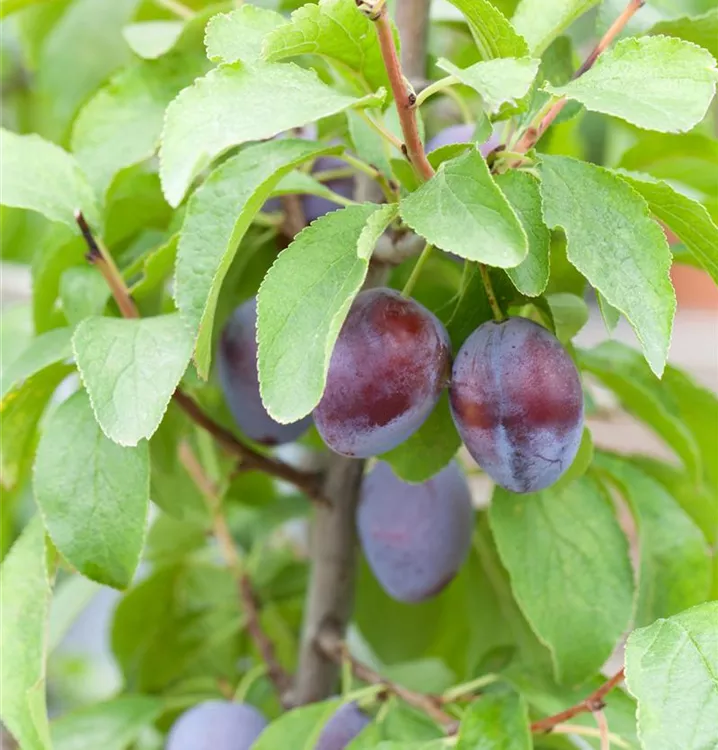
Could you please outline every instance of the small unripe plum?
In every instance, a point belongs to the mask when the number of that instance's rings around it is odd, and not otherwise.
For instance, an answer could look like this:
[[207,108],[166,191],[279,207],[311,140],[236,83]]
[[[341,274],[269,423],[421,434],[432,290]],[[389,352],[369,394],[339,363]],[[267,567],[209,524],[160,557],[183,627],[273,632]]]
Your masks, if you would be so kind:
[[184,713],[175,723],[168,736],[166,750],[249,750],[267,725],[267,722],[260,712],[250,705],[214,700],[201,703]]
[[535,492],[554,484],[570,466],[579,448],[583,429],[583,397],[579,373],[571,358],[556,338],[545,328],[525,318],[515,317],[502,322],[486,322],[463,343],[454,363],[450,399],[454,421],[468,450],[479,465],[498,484],[511,491],[519,493]]
[[[302,207],[306,221],[310,223],[329,212],[337,210],[340,206],[327,199],[312,195],[302,195]],[[324,186],[346,198],[352,198],[355,185],[354,177],[342,177],[324,182]],[[347,164],[336,157],[327,156],[316,159],[311,172],[316,173],[347,168]]]
[[349,744],[370,722],[369,717],[361,711],[356,703],[353,702],[341,705],[324,727],[315,746],[315,750],[344,750]]
[[256,316],[256,298],[252,298],[237,307],[225,325],[220,340],[217,364],[220,384],[230,410],[237,424],[245,435],[255,441],[270,445],[292,442],[301,436],[311,424],[311,416],[291,424],[279,424],[268,414],[261,400],[257,367]]
[[470,492],[465,478],[456,463],[452,463],[426,482],[419,484],[406,483],[397,477],[387,463],[379,462],[364,479],[357,511],[357,528],[364,554],[379,583],[390,596],[402,602],[419,602],[439,593],[454,577],[463,563],[471,545],[473,511]]
[[[440,131],[432,138],[428,142],[426,148],[427,153],[444,146],[472,142],[475,130],[475,124],[455,124],[447,127]],[[486,141],[479,146],[479,151],[485,158],[492,151],[501,144],[501,137],[495,129]]]
[[326,444],[334,451],[347,456],[368,457],[388,451],[403,442],[421,426],[436,404],[448,378],[450,368],[449,339],[445,328],[434,315],[418,303],[388,288],[378,288],[362,292],[358,295],[340,332],[330,362],[324,394],[314,413],[315,424]]

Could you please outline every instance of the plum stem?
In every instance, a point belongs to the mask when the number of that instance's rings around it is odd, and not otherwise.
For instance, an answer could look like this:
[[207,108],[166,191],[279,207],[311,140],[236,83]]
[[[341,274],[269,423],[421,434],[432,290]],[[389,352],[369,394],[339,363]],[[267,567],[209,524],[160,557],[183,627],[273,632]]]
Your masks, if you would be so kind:
[[603,707],[605,697],[624,679],[625,671],[623,668],[583,700],[571,707],[563,711],[535,722],[531,726],[532,733],[547,733],[552,731],[556,726],[568,721],[578,715],[584,713],[600,711]]
[[413,268],[409,278],[406,283],[401,293],[405,297],[410,297],[416,283],[420,275],[423,268],[427,262],[433,250],[433,246],[429,243],[427,243]]
[[[514,150],[523,153],[533,148],[546,131],[555,120],[568,102],[565,97],[558,98],[554,97],[549,102],[536,116],[527,127],[519,139]],[[610,27],[586,59],[573,75],[572,80],[578,78],[591,69],[601,55],[610,45],[622,31],[635,14],[645,5],[646,0],[630,0],[623,11]]]
[[488,267],[484,263],[479,263],[479,269],[484,287],[487,295],[487,299],[491,308],[495,320],[499,322],[505,320],[505,316],[502,311],[494,291]]
[[434,169],[428,161],[424,149],[419,133],[415,109],[416,103],[416,97],[410,88],[403,74],[396,47],[391,23],[388,16],[386,6],[382,3],[374,19],[378,37],[379,44],[397,109],[404,140],[406,156],[423,181],[430,179],[434,174]]
[[[328,502],[321,492],[319,475],[297,469],[283,462],[260,453],[243,444],[230,432],[210,418],[189,395],[178,387],[173,395],[173,399],[189,418],[212,436],[225,451],[240,458],[244,469],[254,469],[266,473],[290,483],[306,494],[308,498],[317,503],[326,505]],[[138,319],[140,315],[120,271],[114,263],[107,249],[97,240],[81,212],[77,211],[75,217],[88,248],[87,258],[102,274],[123,317],[127,319]]]
[[392,133],[382,124],[370,117],[362,110],[357,110],[357,114],[388,143],[394,147],[397,151],[402,152],[403,142]]
[[457,723],[456,719],[441,708],[441,698],[437,696],[416,692],[389,680],[352,656],[347,645],[331,627],[326,627],[317,635],[316,646],[326,657],[337,664],[348,663],[354,675],[359,679],[369,684],[383,686],[387,692],[396,696],[408,704],[421,711],[448,730],[453,731]]

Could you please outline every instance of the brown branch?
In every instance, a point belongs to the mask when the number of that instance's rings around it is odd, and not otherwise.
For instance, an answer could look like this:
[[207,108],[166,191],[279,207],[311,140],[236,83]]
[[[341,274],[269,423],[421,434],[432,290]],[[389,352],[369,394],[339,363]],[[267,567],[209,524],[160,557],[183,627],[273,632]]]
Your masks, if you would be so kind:
[[535,722],[531,726],[531,732],[536,733],[550,733],[554,727],[567,721],[583,713],[591,712],[595,713],[600,711],[605,707],[604,699],[624,678],[624,668],[617,673],[586,698],[577,704],[563,711]]
[[[207,432],[229,453],[241,458],[244,469],[252,469],[260,471],[292,484],[307,495],[312,501],[327,504],[320,491],[321,478],[318,474],[302,471],[278,460],[265,456],[240,442],[234,435],[210,418],[191,397],[178,388],[173,395],[174,400],[190,419]],[[82,213],[78,211],[75,217],[88,247],[87,259],[102,273],[124,318],[139,318],[139,313],[121,274],[112,260],[111,255],[95,238]]]
[[274,686],[281,701],[290,685],[290,677],[277,660],[272,642],[262,628],[256,597],[249,577],[243,572],[241,559],[236,547],[223,512],[221,500],[216,486],[207,475],[188,442],[181,441],[178,451],[180,460],[195,484],[204,497],[212,518],[213,532],[225,562],[237,582],[239,597],[246,619],[247,631],[267,668],[267,675]]
[[416,692],[402,686],[386,678],[366,665],[358,661],[351,655],[347,646],[331,628],[326,628],[318,634],[316,641],[316,647],[329,659],[340,665],[346,662],[350,665],[353,673],[357,678],[369,684],[381,686],[388,692],[396,696],[408,704],[421,711],[450,732],[455,731],[457,722],[454,717],[442,710],[442,702],[440,697]]
[[434,175],[434,171],[427,159],[419,133],[415,110],[416,96],[410,89],[403,74],[396,47],[391,23],[385,6],[382,2],[377,14],[370,17],[375,21],[379,44],[395,101],[405,143],[404,149],[407,158],[417,171],[422,180],[428,180]]
[[327,505],[328,501],[322,495],[320,490],[321,476],[315,473],[303,471],[276,459],[263,455],[240,442],[233,434],[210,418],[191,397],[178,388],[173,398],[191,420],[210,434],[223,449],[241,459],[243,470],[255,470],[263,472],[294,485],[315,502]]
[[[591,69],[600,56],[622,31],[637,11],[645,5],[646,0],[630,0],[627,6],[607,31],[587,58],[574,74],[571,79],[575,80]],[[534,123],[529,126],[517,143],[513,150],[519,153],[524,153],[534,147],[546,131],[555,120],[566,105],[568,101],[565,97],[555,102],[546,114],[540,113],[541,117],[538,123]]]

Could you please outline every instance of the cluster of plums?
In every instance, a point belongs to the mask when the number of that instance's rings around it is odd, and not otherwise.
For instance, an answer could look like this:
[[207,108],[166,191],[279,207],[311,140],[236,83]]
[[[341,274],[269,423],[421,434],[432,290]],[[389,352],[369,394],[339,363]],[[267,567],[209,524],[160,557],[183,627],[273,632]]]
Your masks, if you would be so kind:
[[[521,316],[483,324],[466,339],[451,367],[450,340],[442,323],[425,307],[389,288],[377,288],[358,294],[340,332],[330,362],[324,394],[313,413],[314,422],[325,443],[336,452],[347,456],[369,458],[386,452],[407,440],[423,424],[448,384],[453,420],[470,454],[495,482],[516,493],[536,492],[556,482],[575,457],[582,436],[583,402],[579,373],[569,355],[549,330]],[[310,425],[310,417],[289,425],[278,424],[267,414],[260,397],[257,373],[256,304],[252,299],[237,308],[222,333],[218,363],[220,381],[228,403],[240,428],[251,438],[271,445],[295,440]]]
[[[182,715],[175,723],[169,733],[166,750],[250,750],[267,726],[267,721],[257,709],[250,705],[225,701],[214,700],[200,703]],[[314,746],[314,750],[344,750],[370,721],[354,702],[341,705],[327,723]]]

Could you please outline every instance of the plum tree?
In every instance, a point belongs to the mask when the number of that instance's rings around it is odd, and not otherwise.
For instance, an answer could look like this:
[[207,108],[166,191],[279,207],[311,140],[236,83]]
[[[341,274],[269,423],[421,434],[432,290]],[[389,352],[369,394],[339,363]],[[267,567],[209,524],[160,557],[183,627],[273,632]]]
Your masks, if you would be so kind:
[[257,368],[256,315],[256,298],[251,298],[237,307],[226,323],[221,336],[217,361],[219,379],[226,401],[235,420],[243,433],[253,440],[269,445],[291,442],[301,436],[311,424],[311,416],[291,424],[280,424],[270,417],[261,401]]
[[426,482],[412,485],[397,477],[387,463],[379,462],[366,476],[363,483],[357,514],[357,528],[364,554],[378,581],[390,596],[403,602],[419,602],[439,593],[456,575],[470,548],[473,516],[470,491],[465,478],[457,464],[452,463]]
[[267,722],[260,712],[250,705],[217,700],[202,702],[185,713],[175,722],[169,734],[165,750],[249,750],[266,726]]
[[323,728],[314,750],[344,750],[349,744],[370,722],[369,717],[361,711],[355,702],[341,705]]
[[568,469],[579,448],[583,427],[583,398],[580,377],[572,359],[554,336],[543,327],[527,319],[515,317],[501,322],[489,321],[475,330],[462,346],[455,360],[450,391],[451,407],[455,423],[471,455],[493,480],[506,489],[521,493],[538,491],[551,485]]
[[[312,195],[303,195],[302,200],[302,205],[305,218],[310,223],[320,217],[338,208],[337,204],[325,198]],[[353,196],[355,181],[353,177],[339,177],[324,182],[326,187],[344,197],[349,199]],[[334,170],[346,169],[346,163],[335,157],[328,156],[317,158],[312,169],[313,174]]]
[[450,366],[449,339],[446,330],[435,316],[419,304],[388,288],[377,288],[360,293],[355,300],[338,337],[331,359],[324,394],[314,413],[315,424],[326,444],[334,451],[347,456],[368,457],[388,451],[405,440],[419,428],[431,412],[448,380]]
[[[426,151],[430,152],[444,146],[462,143],[467,143],[472,142],[474,138],[475,126],[473,123],[464,123],[449,126],[443,129],[427,142]],[[484,157],[501,144],[501,137],[495,129],[487,140],[480,145],[479,149]]]

